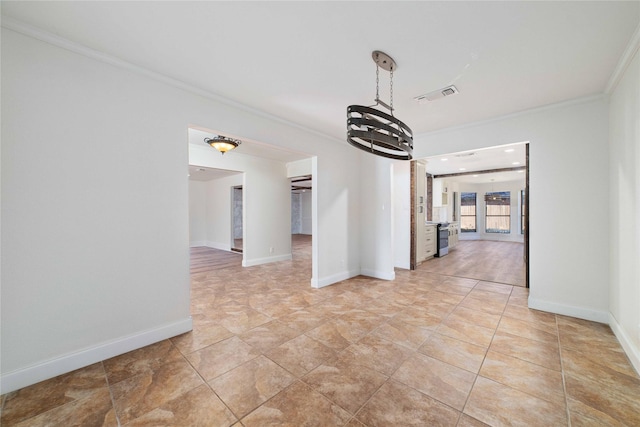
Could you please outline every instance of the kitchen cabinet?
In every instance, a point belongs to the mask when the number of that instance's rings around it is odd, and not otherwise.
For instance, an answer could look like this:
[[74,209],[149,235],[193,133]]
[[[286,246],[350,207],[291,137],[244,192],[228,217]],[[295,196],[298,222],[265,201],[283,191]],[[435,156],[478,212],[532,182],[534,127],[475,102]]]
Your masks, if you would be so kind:
[[437,249],[437,227],[434,223],[425,225],[424,250],[423,259],[418,261],[423,261],[433,257],[436,253]]
[[427,189],[426,164],[422,161],[414,161],[412,164],[412,189],[413,193],[412,220],[412,243],[411,268],[413,269],[422,262],[435,256],[437,251],[437,223],[427,223]]
[[433,179],[433,189],[432,193],[433,207],[440,207],[447,206],[449,201],[449,197],[447,185],[446,181],[442,179]]
[[435,256],[437,249],[437,226],[434,224],[425,224],[422,228],[423,232],[421,237],[418,239],[417,243],[416,260],[417,264],[422,262]]
[[415,245],[416,264],[425,259],[425,253],[424,238],[426,231],[425,227],[426,215],[426,209],[427,205],[426,200],[426,175],[425,164],[419,161],[415,162],[416,173],[415,192]]

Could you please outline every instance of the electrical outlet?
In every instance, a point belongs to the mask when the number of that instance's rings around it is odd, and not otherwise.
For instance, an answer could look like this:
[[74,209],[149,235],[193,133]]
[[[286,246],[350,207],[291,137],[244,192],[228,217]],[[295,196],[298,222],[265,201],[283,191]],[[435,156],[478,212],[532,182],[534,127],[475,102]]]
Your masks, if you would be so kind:
[[269,248],[269,253],[272,254],[273,254],[274,250],[274,248],[272,247]]

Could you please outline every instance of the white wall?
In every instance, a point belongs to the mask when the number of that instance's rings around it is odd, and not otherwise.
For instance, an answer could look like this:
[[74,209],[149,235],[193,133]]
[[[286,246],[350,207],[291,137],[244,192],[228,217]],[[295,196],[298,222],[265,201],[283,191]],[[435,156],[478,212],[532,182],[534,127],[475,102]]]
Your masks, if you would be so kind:
[[392,240],[393,244],[394,266],[399,268],[410,269],[411,229],[410,225],[411,209],[411,197],[410,162],[402,161],[397,161],[392,164],[393,170],[393,185],[392,189],[393,211],[392,217],[393,223],[393,235]]
[[297,161],[289,162],[286,164],[287,170],[287,177],[291,178],[303,176],[312,175],[312,162],[311,158],[302,159]]
[[[313,287],[322,287],[360,274],[360,264],[361,256],[359,240],[360,232],[360,173],[359,152],[345,142],[345,152],[337,151],[330,151],[331,155],[315,157],[312,175],[312,204],[317,209],[313,212],[312,225],[314,259],[318,259],[318,274],[314,270],[312,281]],[[314,251],[318,252],[317,258]]]
[[189,239],[191,247],[204,246],[206,245],[206,199],[206,182],[200,181],[191,181],[190,179],[189,184]]
[[[457,188],[459,198],[461,192],[472,192],[476,193],[476,233],[469,232],[460,234],[460,240],[486,240],[501,241],[524,242],[524,235],[520,233],[521,227],[520,191],[524,189],[525,185],[524,180],[518,181],[498,182],[490,184],[476,184],[459,182]],[[488,192],[510,191],[510,222],[511,232],[507,234],[495,233],[486,233],[486,223],[485,219],[486,205],[484,199],[484,195]],[[454,194],[450,192],[450,198]],[[450,207],[453,206],[451,200]]]
[[206,182],[205,186],[206,222],[206,246],[227,251],[231,249],[232,231],[232,221],[231,216],[233,211],[232,206],[232,187],[243,185],[243,173],[215,179]]
[[[187,128],[193,123],[239,137],[308,153],[313,156],[314,196],[314,262],[312,283],[318,287],[359,274],[359,154],[346,144],[269,117],[215,101],[214,97],[145,73],[118,61],[100,62],[106,57],[68,45],[64,49],[3,28],[2,33],[2,314],[2,392],[6,392],[189,330],[189,225]],[[259,259],[269,245],[281,251],[285,244],[266,240],[256,242],[252,258]],[[247,198],[261,207],[274,202],[270,195],[247,194]],[[250,236],[264,222],[249,218],[245,228]],[[291,203],[288,190],[281,204]],[[265,223],[275,222],[266,216]]]
[[392,160],[362,152],[361,157],[361,184],[362,190],[360,195],[361,211],[360,235],[361,255],[361,271],[363,275],[389,280],[395,279],[393,247],[393,229],[395,225],[392,219],[394,202],[392,200]]
[[180,95],[155,82],[2,29],[2,324],[2,393],[186,331],[190,330],[188,245],[189,241],[186,120],[176,117]]
[[576,207],[583,206],[586,200],[608,200],[608,136],[607,103],[604,97],[594,97],[513,115],[508,117],[428,134],[416,136],[414,155],[419,158],[525,141],[530,141],[530,307],[602,322],[608,322],[608,292],[609,264],[606,252],[609,242],[609,208],[607,203],[592,203],[578,215]]
[[610,153],[609,160],[610,194],[609,203],[611,211],[610,220],[605,228],[610,234],[610,254],[609,297],[610,323],[638,372],[640,372],[640,54],[636,51],[635,56],[611,96],[609,107],[609,131]]
[[[232,187],[243,185],[243,174],[239,173],[234,175],[218,178],[207,181],[189,181],[189,202],[190,242],[190,246],[205,246],[228,251],[231,249],[232,229],[231,214],[232,216],[231,197]],[[197,229],[197,235],[192,229]]]

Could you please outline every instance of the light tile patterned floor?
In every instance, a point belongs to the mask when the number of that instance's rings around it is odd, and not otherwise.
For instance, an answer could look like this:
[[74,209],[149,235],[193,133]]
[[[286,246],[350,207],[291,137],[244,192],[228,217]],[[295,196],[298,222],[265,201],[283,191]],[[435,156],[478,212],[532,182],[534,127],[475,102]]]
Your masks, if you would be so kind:
[[523,425],[528,426],[599,425],[640,425],[640,381],[608,326],[527,309],[527,289],[418,271],[397,271],[397,279],[392,282],[359,277],[317,291],[309,288],[310,252],[302,246],[291,261],[247,268],[235,267],[192,274],[194,331],[2,396],[2,426],[326,426],[442,426]]

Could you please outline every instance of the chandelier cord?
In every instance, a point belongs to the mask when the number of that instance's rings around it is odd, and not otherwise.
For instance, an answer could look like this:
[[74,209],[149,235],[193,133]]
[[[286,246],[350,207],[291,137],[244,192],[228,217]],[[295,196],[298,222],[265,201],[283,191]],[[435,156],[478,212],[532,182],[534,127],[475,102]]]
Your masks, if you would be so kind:
[[391,115],[393,115],[394,108],[393,107],[393,66],[390,71],[390,107]]
[[379,67],[376,63],[376,100],[375,98],[376,104],[379,102]]

